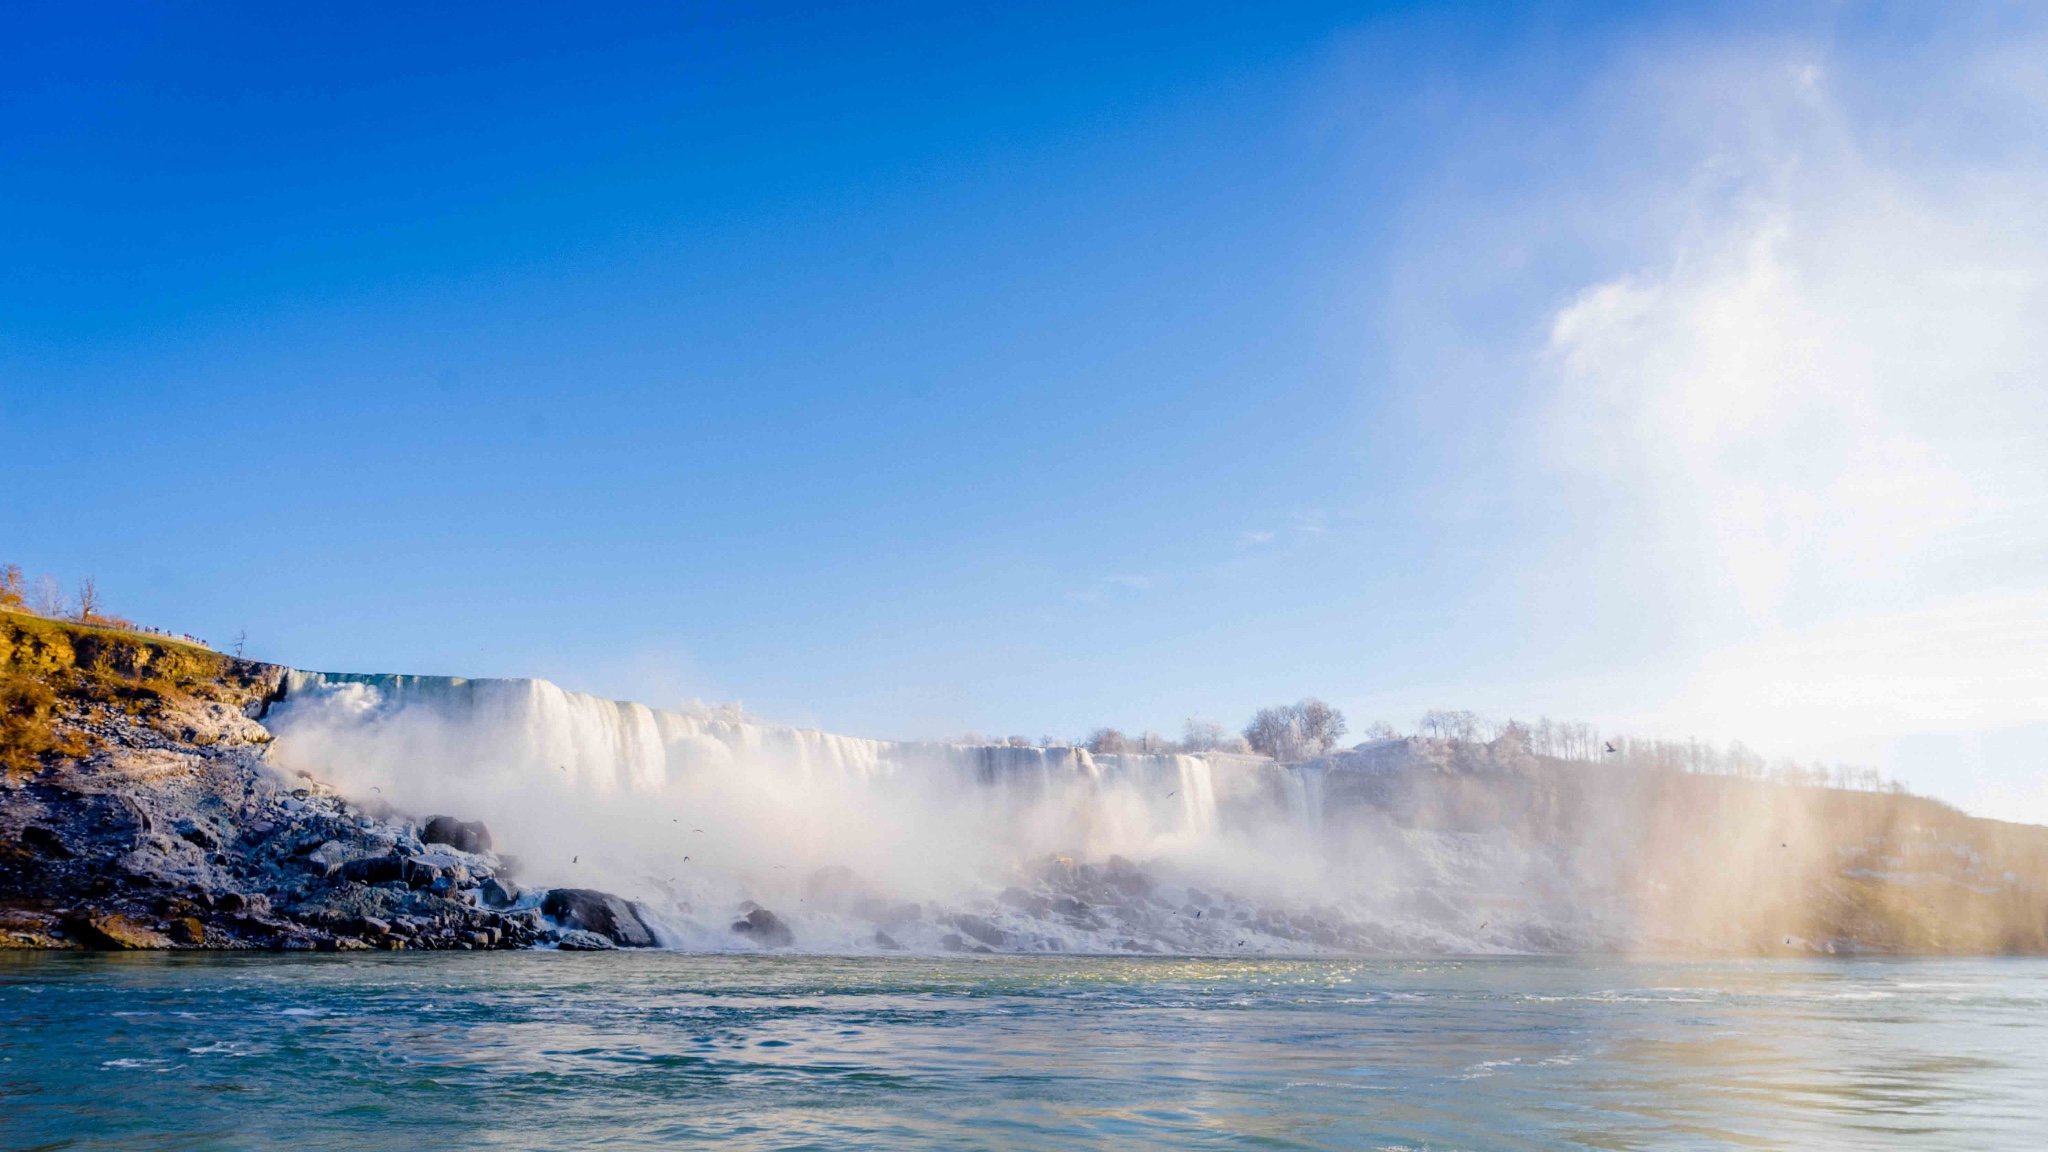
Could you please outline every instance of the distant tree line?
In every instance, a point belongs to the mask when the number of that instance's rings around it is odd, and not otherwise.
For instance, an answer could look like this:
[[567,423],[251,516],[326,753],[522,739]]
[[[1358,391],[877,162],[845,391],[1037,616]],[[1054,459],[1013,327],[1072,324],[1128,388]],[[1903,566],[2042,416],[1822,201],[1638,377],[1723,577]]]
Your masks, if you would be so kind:
[[[1317,699],[1309,698],[1290,705],[1277,705],[1259,710],[1239,734],[1232,734],[1218,721],[1201,718],[1187,718],[1178,741],[1151,730],[1133,737],[1116,728],[1098,728],[1076,744],[1095,754],[1175,754],[1224,753],[1267,756],[1284,761],[1304,760],[1330,752],[1347,730],[1342,712]],[[1066,743],[1047,740],[1047,746]]]
[[[1605,734],[1593,723],[1542,718],[1533,722],[1494,719],[1472,711],[1430,709],[1406,733],[1381,720],[1364,730],[1365,743],[1413,738],[1459,743],[1495,745],[1502,742],[1531,755],[1575,762],[1604,763],[1640,770],[1728,776],[1789,784],[1905,794],[1906,787],[1871,766],[1767,759],[1737,740],[1722,747],[1696,739],[1672,740]],[[1077,743],[1092,753],[1183,754],[1222,752],[1267,756],[1282,762],[1298,762],[1331,753],[1348,730],[1342,712],[1313,697],[1295,703],[1259,709],[1238,735],[1231,735],[1216,721],[1191,718],[1184,723],[1182,739],[1175,741],[1153,731],[1132,737],[1115,728],[1099,728]],[[1067,742],[1045,737],[1038,742],[1043,746],[1064,746]],[[1009,738],[1012,744],[1031,744],[1022,736]]]

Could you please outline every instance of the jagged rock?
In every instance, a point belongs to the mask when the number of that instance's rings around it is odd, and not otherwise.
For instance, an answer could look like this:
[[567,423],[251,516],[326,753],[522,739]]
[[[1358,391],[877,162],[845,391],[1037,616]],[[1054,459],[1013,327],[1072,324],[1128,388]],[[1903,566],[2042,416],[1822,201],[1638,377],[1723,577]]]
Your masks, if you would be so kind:
[[170,948],[173,942],[170,938],[127,916],[115,912],[81,917],[66,925],[66,931],[88,947],[107,950],[145,950]]
[[373,885],[406,879],[407,858],[394,854],[361,858],[347,862],[340,870],[341,877],[359,884]]
[[745,917],[731,925],[731,930],[738,934],[749,936],[765,946],[776,947],[786,947],[794,944],[794,935],[784,921],[770,910],[756,906],[746,913]]
[[216,849],[220,846],[219,839],[207,829],[196,824],[189,823],[179,829],[179,835],[189,842],[209,851]]
[[60,860],[72,858],[73,854],[65,845],[57,833],[48,828],[37,826],[29,826],[22,829],[19,835],[19,842],[30,851],[46,857]]
[[263,894],[247,894],[235,891],[228,891],[214,898],[214,907],[220,911],[233,914],[246,913],[258,915],[268,914],[269,908],[269,898]]
[[457,857],[443,853],[421,853],[406,858],[404,878],[411,887],[433,889],[438,894],[444,894],[453,888],[465,886],[471,880],[466,864]]
[[520,896],[520,888],[510,881],[492,877],[485,880],[480,888],[481,898],[485,905],[494,908],[506,908],[517,902]]
[[430,817],[420,834],[420,839],[427,844],[443,844],[471,854],[489,851],[492,846],[492,838],[486,825],[480,821],[462,821],[450,816],[439,815]]
[[541,907],[544,914],[566,928],[595,932],[624,947],[654,947],[657,941],[632,904],[618,896],[590,889],[553,889],[546,895]]
[[578,929],[569,929],[561,932],[556,941],[558,949],[569,951],[587,951],[610,950],[616,947],[612,939],[599,933]]
[[306,860],[309,866],[325,875],[332,875],[340,871],[350,859],[347,848],[338,841],[329,840],[322,843],[306,856]]
[[383,936],[392,933],[392,924],[375,916],[362,916],[348,924],[348,930],[363,937]]

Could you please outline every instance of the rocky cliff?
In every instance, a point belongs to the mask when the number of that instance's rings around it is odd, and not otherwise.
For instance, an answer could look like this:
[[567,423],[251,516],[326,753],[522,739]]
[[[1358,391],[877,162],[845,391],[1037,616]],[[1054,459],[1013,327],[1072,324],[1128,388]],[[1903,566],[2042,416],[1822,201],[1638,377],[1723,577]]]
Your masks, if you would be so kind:
[[281,777],[264,755],[272,737],[258,721],[284,682],[285,670],[153,636],[0,612],[0,947],[69,948],[361,949],[521,947],[549,938],[569,947],[610,947],[617,935],[652,943],[628,907],[604,935],[551,923],[534,907],[546,894],[521,894],[483,826],[444,817],[421,820],[376,802],[351,802],[315,779]]

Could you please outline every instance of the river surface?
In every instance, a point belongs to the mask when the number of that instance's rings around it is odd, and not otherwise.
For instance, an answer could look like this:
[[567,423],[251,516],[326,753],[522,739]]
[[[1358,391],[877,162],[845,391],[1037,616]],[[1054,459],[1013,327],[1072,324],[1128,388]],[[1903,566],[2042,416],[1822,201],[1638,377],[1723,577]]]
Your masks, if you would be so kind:
[[1276,961],[1045,958],[861,959],[528,952],[311,956],[0,954],[0,1144],[8,1148],[765,1148],[1467,1149],[1629,1148],[2034,1149],[2048,1147],[2048,960],[1639,962],[1618,960]]

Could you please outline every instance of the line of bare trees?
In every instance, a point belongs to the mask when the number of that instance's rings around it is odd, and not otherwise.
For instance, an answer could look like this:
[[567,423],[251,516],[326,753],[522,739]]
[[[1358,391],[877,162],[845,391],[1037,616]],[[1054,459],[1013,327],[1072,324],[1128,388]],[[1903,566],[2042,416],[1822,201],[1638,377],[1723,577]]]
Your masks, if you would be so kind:
[[[1245,755],[1266,755],[1285,762],[1306,759],[1329,752],[1346,731],[1346,722],[1341,712],[1316,698],[1308,698],[1291,705],[1281,705],[1260,709],[1240,734],[1231,734],[1219,721],[1190,717],[1184,722],[1181,738],[1176,741],[1151,730],[1135,736],[1114,728],[1099,728],[1077,743],[1094,754],[1193,754],[1218,752]],[[1063,743],[1047,739],[1047,746]],[[1022,741],[1022,737],[1012,737],[1011,743]]]
[[[89,576],[80,581],[73,595],[67,597],[60,581],[46,573],[28,581],[19,564],[0,565],[0,609],[22,612],[50,619],[145,633],[210,647],[206,642],[194,636],[143,626],[107,610],[95,578]],[[238,638],[235,654],[240,655],[240,642]]]
[[[1532,755],[1573,762],[1606,763],[1638,770],[1726,776],[1811,786],[1906,794],[1905,785],[1866,765],[1767,759],[1737,740],[1722,747],[1696,739],[1672,740],[1605,734],[1594,724],[1578,721],[1494,719],[1469,710],[1431,709],[1416,721],[1411,735],[1431,740],[1490,745],[1504,740]],[[1343,713],[1319,700],[1309,697],[1295,704],[1260,708],[1239,735],[1231,735],[1216,721],[1189,718],[1178,741],[1151,731],[1133,737],[1113,728],[1099,728],[1078,744],[1097,754],[1128,753],[1153,754],[1222,752],[1264,755],[1283,762],[1296,762],[1331,753],[1348,729]],[[1410,735],[1381,720],[1362,732],[1366,742],[1405,739]],[[1011,737],[1010,744],[1029,744],[1025,737]],[[1067,742],[1043,738],[1040,743],[1050,746]]]
[[[1513,719],[1497,720],[1468,711],[1430,710],[1416,723],[1416,735],[1432,739],[1488,744],[1507,739],[1533,755],[1570,761],[1611,763],[1635,769],[1727,776],[1799,785],[1906,794],[1903,783],[1887,779],[1880,769],[1863,765],[1814,761],[1803,764],[1790,758],[1768,759],[1737,740],[1721,747],[1695,738],[1676,740],[1604,734],[1592,723],[1541,718],[1532,723]],[[1376,724],[1372,731],[1395,739],[1400,735],[1385,724]]]

